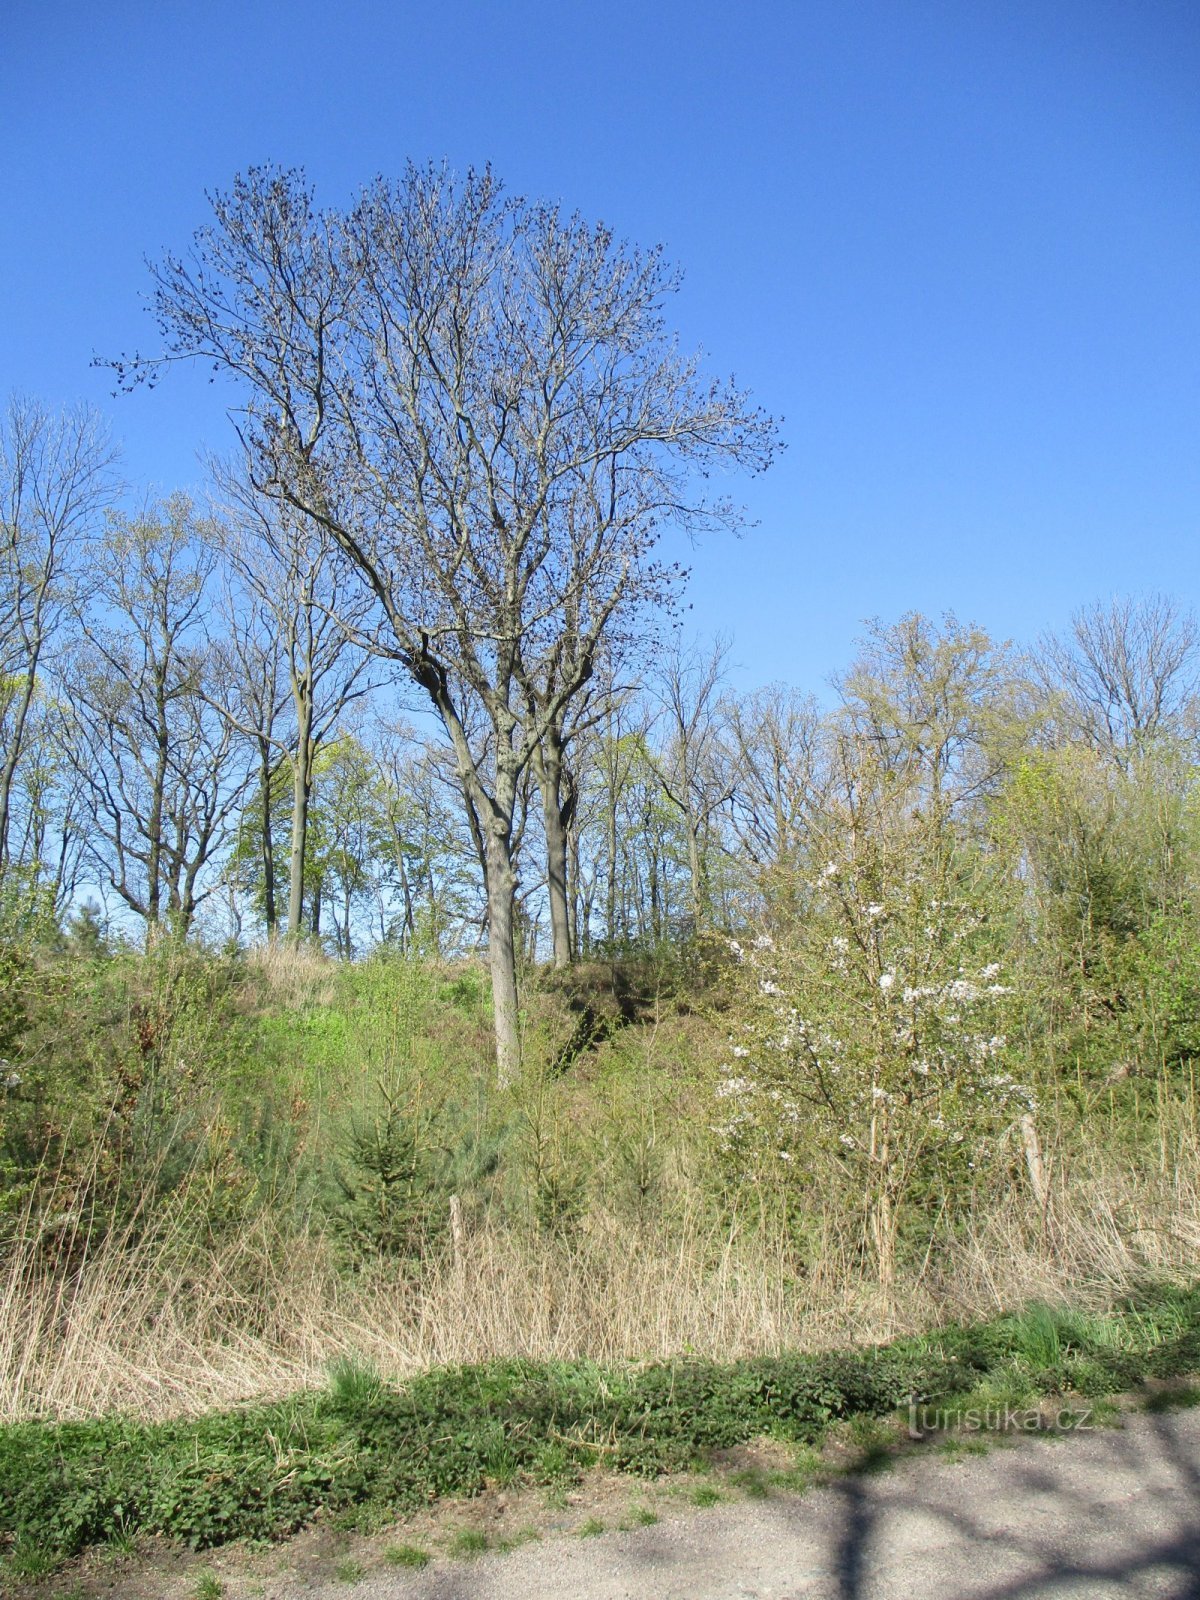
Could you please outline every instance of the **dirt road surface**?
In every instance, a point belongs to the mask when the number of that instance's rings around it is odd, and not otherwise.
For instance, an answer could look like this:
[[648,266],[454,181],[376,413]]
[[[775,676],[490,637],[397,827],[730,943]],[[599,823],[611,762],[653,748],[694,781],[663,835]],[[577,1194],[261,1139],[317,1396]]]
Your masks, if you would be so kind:
[[374,1570],[355,1585],[282,1577],[265,1586],[267,1600],[470,1600],[818,1600],[1099,1600],[1148,1596],[1200,1599],[1200,1410],[1128,1414],[1122,1424],[1052,1439],[1023,1439],[956,1460],[925,1447],[889,1471],[849,1477],[801,1496],[732,1503],[687,1512],[635,1531],[585,1538],[565,1536],[468,1562],[439,1559],[418,1573]]

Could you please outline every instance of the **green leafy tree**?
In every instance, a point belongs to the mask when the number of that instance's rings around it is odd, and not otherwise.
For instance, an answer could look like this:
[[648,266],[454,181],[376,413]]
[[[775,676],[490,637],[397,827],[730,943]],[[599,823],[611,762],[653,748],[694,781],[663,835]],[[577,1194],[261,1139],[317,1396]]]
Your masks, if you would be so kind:
[[1080,1071],[1102,1083],[1181,1060],[1196,1048],[1200,1015],[1200,955],[1194,933],[1200,863],[1196,783],[1189,752],[1180,742],[1162,736],[1114,762],[1109,751],[1088,743],[1030,752],[1015,770],[995,807],[995,832],[1025,884],[1025,915],[1014,928],[1014,950],[1030,1006],[1031,1045],[1056,1069],[1075,1077]]

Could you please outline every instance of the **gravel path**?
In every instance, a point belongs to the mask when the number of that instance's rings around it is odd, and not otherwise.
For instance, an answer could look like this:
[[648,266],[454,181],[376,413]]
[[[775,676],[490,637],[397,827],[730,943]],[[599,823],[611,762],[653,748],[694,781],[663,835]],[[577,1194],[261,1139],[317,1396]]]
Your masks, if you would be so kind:
[[682,1513],[651,1527],[585,1539],[558,1536],[504,1555],[486,1555],[470,1562],[439,1560],[417,1573],[375,1571],[356,1585],[281,1577],[266,1584],[265,1600],[461,1600],[854,1600],[1027,1600],[1070,1596],[1085,1600],[1154,1596],[1200,1599],[1200,1410],[1126,1416],[1123,1425],[1051,1439],[1024,1439],[957,1460],[920,1452],[884,1473],[848,1478],[799,1497],[782,1496]]

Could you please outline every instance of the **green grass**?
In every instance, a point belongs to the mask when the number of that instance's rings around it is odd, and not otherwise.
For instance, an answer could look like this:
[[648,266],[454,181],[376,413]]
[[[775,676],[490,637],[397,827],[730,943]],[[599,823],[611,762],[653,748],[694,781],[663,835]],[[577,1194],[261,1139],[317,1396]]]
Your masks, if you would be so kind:
[[893,1441],[893,1433],[883,1422],[872,1416],[860,1416],[849,1419],[849,1438],[856,1448],[868,1454],[872,1454],[880,1449],[890,1445]]
[[792,1464],[785,1468],[774,1468],[766,1474],[766,1482],[771,1490],[793,1493],[802,1493],[821,1480],[826,1474],[825,1465],[819,1452],[811,1447],[803,1447],[795,1450]]
[[1092,1400],[1090,1420],[1094,1427],[1116,1427],[1122,1425],[1123,1410],[1121,1406],[1114,1401],[1102,1397]]
[[356,1357],[343,1357],[331,1364],[328,1373],[330,1396],[342,1410],[366,1410],[378,1402],[383,1395],[384,1385],[378,1370],[372,1363]]
[[[596,1462],[643,1477],[707,1467],[715,1453],[768,1434],[795,1447],[814,1446],[833,1422],[851,1423],[850,1434],[868,1446],[879,1437],[877,1420],[904,1408],[914,1393],[952,1417],[954,1409],[1023,1400],[1033,1393],[1111,1395],[1149,1379],[1200,1373],[1200,1288],[1148,1291],[1104,1317],[1075,1318],[1044,1308],[866,1350],[750,1359],[727,1364],[688,1359],[629,1369],[603,1369],[590,1363],[503,1362],[431,1371],[395,1389],[362,1363],[336,1367],[325,1391],[193,1419],[147,1425],[128,1415],[61,1424],[28,1422],[0,1427],[0,1544],[9,1544],[8,1568],[14,1573],[97,1546],[129,1546],[137,1539],[161,1535],[200,1549],[238,1538],[277,1539],[306,1524],[319,1510],[338,1526],[371,1526],[445,1495],[469,1496],[498,1481],[543,1485],[559,1494]],[[793,1472],[769,1475],[772,1485],[801,1488],[813,1476],[812,1456],[800,1457]],[[464,1529],[451,1546],[457,1555],[486,1548],[486,1536]],[[712,1485],[700,1484],[694,1496],[717,1497]]]
[[986,1440],[951,1438],[939,1447],[939,1453],[949,1460],[958,1461],[970,1457],[987,1455],[992,1447]]
[[720,1491],[713,1485],[709,1483],[700,1483],[691,1489],[688,1495],[690,1502],[699,1507],[706,1508],[718,1503],[724,1498]]
[[215,1573],[207,1569],[198,1575],[193,1586],[192,1592],[195,1600],[221,1600],[224,1590],[222,1583]]
[[606,1524],[598,1518],[590,1517],[576,1530],[579,1537],[593,1537],[601,1534],[606,1531]]
[[450,1555],[461,1558],[472,1558],[487,1551],[489,1547],[487,1534],[477,1529],[464,1528],[456,1531],[450,1539],[448,1547]]
[[633,1509],[621,1523],[622,1529],[627,1531],[634,1528],[656,1525],[660,1520],[657,1512],[646,1506],[640,1506]]
[[60,1563],[61,1556],[31,1538],[19,1536],[15,1541],[5,1564],[15,1578],[36,1579],[52,1574]]
[[365,1575],[365,1568],[360,1562],[352,1558],[345,1558],[335,1566],[335,1575],[339,1581],[350,1584],[358,1583]]
[[415,1546],[404,1544],[388,1546],[383,1553],[385,1561],[390,1565],[411,1568],[424,1568],[431,1559],[429,1553]]
[[136,1547],[136,1535],[133,1529],[120,1522],[107,1536],[104,1542],[104,1554],[111,1559],[120,1560],[132,1556]]

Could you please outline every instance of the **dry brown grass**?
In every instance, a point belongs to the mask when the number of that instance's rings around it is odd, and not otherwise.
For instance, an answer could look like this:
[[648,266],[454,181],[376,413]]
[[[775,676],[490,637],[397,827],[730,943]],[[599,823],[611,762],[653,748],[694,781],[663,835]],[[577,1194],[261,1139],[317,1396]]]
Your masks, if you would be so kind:
[[246,954],[246,964],[262,981],[277,1005],[289,1011],[302,1012],[316,1006],[329,1004],[333,997],[338,964],[310,943],[295,945],[280,940],[251,948]]
[[458,1258],[438,1258],[414,1281],[398,1271],[352,1280],[338,1273],[325,1240],[282,1238],[265,1219],[206,1251],[167,1228],[152,1245],[127,1237],[74,1241],[70,1271],[48,1259],[44,1242],[28,1239],[0,1265],[0,1418],[81,1416],[121,1408],[148,1418],[182,1414],[320,1383],[332,1358],[353,1352],[374,1360],[386,1377],[398,1378],[430,1365],[511,1356],[619,1361],[689,1353],[717,1358],[860,1343],[1041,1298],[1100,1303],[1146,1275],[1188,1274],[1200,1256],[1200,1161],[1191,1133],[1178,1135],[1148,1171],[1095,1150],[1058,1161],[1054,1192],[1045,1215],[1025,1193],[1008,1194],[951,1239],[934,1239],[927,1260],[903,1283],[896,1307],[883,1304],[851,1225],[821,1216],[804,1271],[781,1233],[759,1226],[716,1228],[697,1209],[664,1233],[636,1233],[614,1218],[596,1214],[569,1243],[489,1223],[467,1238]]

